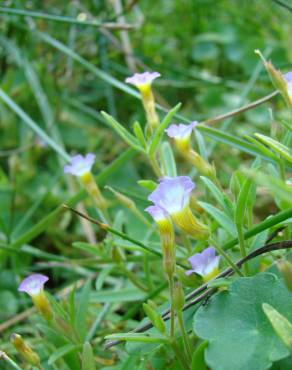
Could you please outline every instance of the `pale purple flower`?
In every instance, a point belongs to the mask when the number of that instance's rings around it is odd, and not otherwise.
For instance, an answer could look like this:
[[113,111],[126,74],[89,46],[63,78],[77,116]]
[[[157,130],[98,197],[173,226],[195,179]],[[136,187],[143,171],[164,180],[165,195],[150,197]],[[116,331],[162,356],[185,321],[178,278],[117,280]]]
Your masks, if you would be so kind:
[[289,72],[284,75],[284,78],[287,83],[288,87],[288,94],[291,95],[292,95],[292,71]]
[[171,125],[165,130],[168,136],[172,138],[179,139],[188,139],[190,136],[193,129],[198,123],[197,121],[194,121],[189,124],[190,125],[181,124],[181,123],[177,125],[173,124]]
[[69,165],[65,165],[64,168],[64,173],[69,173],[76,176],[81,176],[85,174],[86,173],[90,172],[95,160],[95,155],[91,153],[89,153],[85,155],[87,156],[83,156],[79,154],[71,158],[71,162]]
[[192,267],[192,269],[185,271],[186,275],[190,275],[193,273],[199,274],[203,277],[207,275],[212,273],[215,269],[217,269],[219,264],[220,256],[216,256],[214,247],[209,246],[211,247],[206,248],[202,253],[198,253],[192,256],[188,259]]
[[145,209],[146,213],[147,212],[152,216],[154,220],[158,222],[163,220],[167,219],[168,215],[161,207],[157,206],[150,206]]
[[133,76],[126,78],[125,82],[136,86],[138,87],[142,85],[144,85],[151,84],[153,80],[161,76],[160,73],[156,72],[146,72],[142,73],[135,73]]
[[19,286],[18,289],[19,292],[25,292],[31,296],[33,296],[39,294],[43,289],[44,284],[50,279],[46,276],[41,274],[32,274],[23,280]]
[[154,205],[159,207],[163,209],[166,213],[172,214],[183,210],[189,203],[190,194],[195,187],[195,185],[192,181],[189,176],[179,176],[174,178],[168,177],[162,179],[156,189],[148,196],[148,200],[153,201]]

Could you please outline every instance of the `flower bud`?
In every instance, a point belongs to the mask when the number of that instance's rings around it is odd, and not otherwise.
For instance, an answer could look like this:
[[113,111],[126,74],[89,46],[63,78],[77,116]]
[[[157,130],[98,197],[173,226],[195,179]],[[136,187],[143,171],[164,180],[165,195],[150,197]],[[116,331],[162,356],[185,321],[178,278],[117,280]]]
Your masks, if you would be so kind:
[[137,210],[136,206],[133,200],[129,198],[123,194],[115,190],[111,187],[110,186],[106,186],[105,188],[111,191],[114,195],[120,202],[122,204],[127,208],[131,210]]
[[194,165],[201,175],[205,176],[211,179],[216,179],[216,170],[214,166],[210,164],[204,159],[196,152],[192,150],[191,150],[186,154],[186,159],[193,165]]
[[173,297],[173,302],[172,300],[173,307],[175,311],[182,311],[183,307],[185,303],[185,298],[184,293],[181,282],[180,281],[176,281],[174,284]]
[[11,342],[15,348],[16,350],[24,360],[28,363],[33,366],[39,366],[40,362],[40,359],[37,353],[34,352],[28,344],[24,341],[20,335],[13,333],[10,338]]
[[105,200],[102,195],[99,188],[96,183],[94,178],[91,172],[88,172],[79,177],[86,190],[95,202],[97,207],[102,210],[106,209],[107,205]]
[[292,72],[288,72],[287,74],[283,75],[280,71],[276,69],[270,61],[267,61],[259,50],[255,50],[255,53],[259,55],[263,61],[265,67],[275,88],[280,92],[286,103],[289,108],[292,109]]

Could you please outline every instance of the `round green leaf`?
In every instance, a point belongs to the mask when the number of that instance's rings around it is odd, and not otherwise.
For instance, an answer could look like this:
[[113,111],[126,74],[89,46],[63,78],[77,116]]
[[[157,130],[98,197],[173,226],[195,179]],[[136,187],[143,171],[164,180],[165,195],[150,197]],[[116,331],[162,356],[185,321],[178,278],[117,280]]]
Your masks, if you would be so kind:
[[218,294],[206,305],[201,307],[196,313],[194,319],[194,331],[200,338],[210,341],[205,353],[205,360],[212,370],[264,370],[270,368],[272,363],[288,356],[289,352],[274,331],[262,309],[262,303],[268,303],[290,320],[292,320],[292,294],[288,291],[283,282],[271,273],[262,273],[253,277],[245,278],[239,278],[231,284],[229,290]]

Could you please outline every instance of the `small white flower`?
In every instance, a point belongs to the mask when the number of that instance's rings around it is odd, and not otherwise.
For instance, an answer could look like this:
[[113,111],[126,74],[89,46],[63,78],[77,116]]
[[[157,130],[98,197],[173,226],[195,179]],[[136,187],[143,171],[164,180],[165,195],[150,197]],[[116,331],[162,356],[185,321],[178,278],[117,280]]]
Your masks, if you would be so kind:
[[89,172],[90,172],[95,160],[95,155],[91,153],[89,153],[85,156],[83,156],[79,154],[71,158],[71,162],[69,165],[65,165],[64,168],[64,173],[69,173],[71,174],[79,177]]
[[156,72],[146,72],[142,73],[135,73],[133,76],[126,78],[125,82],[133,85],[137,87],[139,87],[145,85],[151,84],[153,80],[161,76],[160,73]]
[[40,293],[43,289],[44,285],[49,279],[47,276],[40,274],[32,274],[26,278],[22,281],[18,288],[18,291],[23,292],[25,292],[31,296],[34,296]]
[[175,125],[175,124],[170,125],[165,131],[169,137],[179,140],[185,140],[189,139],[193,129],[198,123],[196,120],[188,125],[182,124]]
[[187,176],[177,176],[179,177],[171,178],[169,177],[162,179],[160,183],[154,191],[149,195],[148,200],[152,201],[155,205],[163,209],[163,210],[171,215],[175,213],[183,210],[189,203],[190,195],[195,186],[191,179]]
[[220,256],[216,256],[215,249],[211,246],[207,248],[201,253],[198,253],[192,256],[188,259],[192,267],[192,269],[186,271],[186,275],[191,275],[192,273],[196,273],[200,275],[204,278],[205,277],[212,276],[212,273],[216,273],[218,269],[219,264]]

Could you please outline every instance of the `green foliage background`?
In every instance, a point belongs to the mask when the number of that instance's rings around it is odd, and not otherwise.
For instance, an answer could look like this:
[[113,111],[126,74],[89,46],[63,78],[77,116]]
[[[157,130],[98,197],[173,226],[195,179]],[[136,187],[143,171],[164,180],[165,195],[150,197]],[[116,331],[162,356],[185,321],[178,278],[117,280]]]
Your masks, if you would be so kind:
[[[273,1],[190,0],[156,1],[143,0],[123,2],[125,21],[137,26],[128,32],[132,53],[130,57],[138,71],[149,70],[159,71],[162,76],[155,84],[155,93],[158,103],[168,109],[180,102],[184,103],[179,113],[188,119],[202,121],[240,107],[273,91],[272,86],[260,60],[253,50],[260,49],[283,72],[291,70],[292,54],[290,42],[292,31],[292,13]],[[112,85],[112,77],[121,82],[132,73],[127,62],[121,33],[92,26],[70,24],[8,14],[0,7],[0,87],[54,142],[60,150],[68,154],[94,152],[97,156],[94,172],[107,171],[113,160],[127,151],[127,145],[107,126],[99,111],[106,110],[131,131],[135,119],[145,123],[141,103],[133,96]],[[77,220],[67,213],[60,212],[54,221],[46,226],[43,232],[18,245],[25,252],[19,253],[6,249],[56,208],[80,190],[77,183],[63,176],[64,157],[60,156],[28,127],[26,120],[20,117],[0,99],[0,246],[1,250],[0,263],[0,322],[6,322],[30,305],[30,301],[16,292],[20,278],[35,270],[49,274],[51,279],[48,286],[54,293],[82,278],[93,277],[96,267],[78,242],[86,242],[84,231]],[[279,96],[264,105],[216,124],[216,128],[240,138],[258,132],[267,135],[276,130],[275,121],[289,119],[289,112]],[[75,18],[84,16],[104,22],[115,21],[117,17],[111,2],[95,0],[75,1],[32,1],[2,1],[1,6],[10,7]],[[102,175],[101,183],[113,186],[132,198],[141,210],[147,205],[146,192],[136,184],[139,179],[156,179],[142,155],[135,155],[135,159],[116,167],[107,177]],[[233,147],[204,137],[207,153],[216,165],[219,178],[224,187],[228,187],[232,172],[251,165],[253,157]],[[127,297],[123,310],[127,311],[133,301],[140,301],[144,295],[126,283],[122,292],[110,293],[99,291],[93,293],[91,312],[102,303],[120,304],[121,300]],[[116,220],[116,226],[139,240],[146,238],[146,226],[126,209]],[[278,210],[279,203],[268,192],[264,192],[256,201],[254,218],[257,223]],[[42,351],[42,343],[32,323],[36,322],[32,318],[30,323],[18,323],[16,328],[26,335],[36,335],[36,345]],[[116,216],[122,208],[109,192],[105,191],[112,204]],[[8,339],[11,331],[3,330],[3,349],[10,349]],[[127,330],[133,328],[143,316],[141,312],[128,323]],[[179,174],[189,171],[189,167],[178,160]],[[118,315],[112,312],[109,321],[114,326],[118,321]],[[116,276],[108,283],[117,289],[120,280]],[[103,241],[104,234],[96,229],[98,241]],[[155,282],[163,281],[163,274],[158,272]],[[100,338],[106,332],[105,325],[101,329]],[[160,261],[153,261],[159,272]],[[87,199],[84,204],[91,210],[91,205]],[[126,354],[119,354],[124,361]]]

